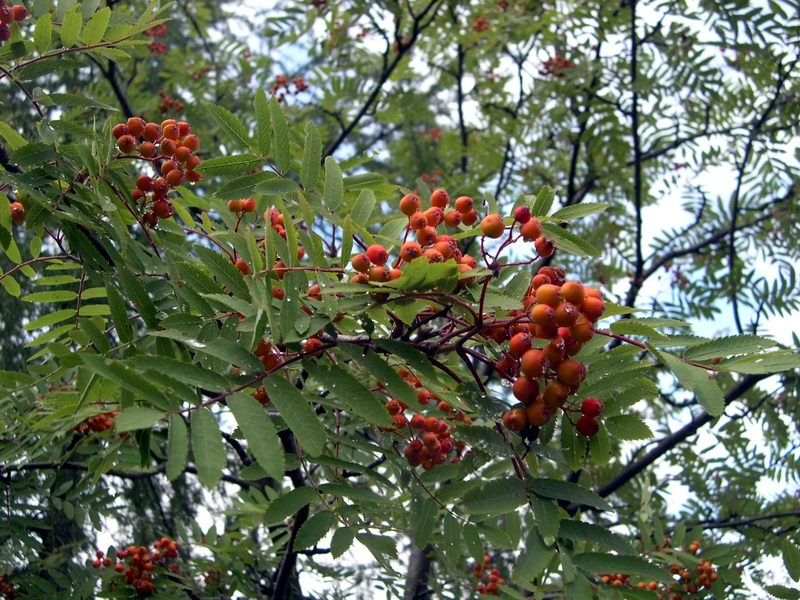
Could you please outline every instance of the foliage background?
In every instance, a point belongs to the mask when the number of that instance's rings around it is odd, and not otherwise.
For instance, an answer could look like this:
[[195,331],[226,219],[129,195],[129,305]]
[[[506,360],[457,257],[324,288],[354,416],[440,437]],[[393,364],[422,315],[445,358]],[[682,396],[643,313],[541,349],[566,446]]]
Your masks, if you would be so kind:
[[[281,3],[269,7],[181,1],[169,6],[166,36],[150,39],[167,45],[163,55],[142,44],[129,50],[132,58],[113,63],[108,56],[88,55],[72,68],[56,69],[30,77],[35,94],[76,93],[129,114],[160,118],[161,92],[180,100],[211,157],[239,153],[236,141],[205,107],[208,103],[251,116],[255,90],[269,91],[278,75],[304,78],[310,89],[283,99],[286,115],[299,132],[311,121],[321,130],[326,154],[333,153],[346,172],[377,171],[394,184],[421,189],[435,181],[456,193],[491,194],[503,208],[545,184],[557,189],[557,207],[607,201],[607,212],[570,224],[570,230],[603,252],[592,260],[559,252],[554,260],[585,281],[597,282],[615,303],[646,309],[648,315],[696,321],[695,332],[714,337],[735,333],[768,334],[796,349],[798,236],[797,169],[798,104],[796,3],[578,2],[421,2],[396,4],[391,2]],[[797,539],[797,371],[787,371],[734,395],[724,417],[711,424],[692,396],[666,373],[657,375],[658,395],[634,406],[655,434],[647,441],[616,440],[609,463],[560,472],[560,476],[612,495],[623,534],[658,517],[670,531],[679,523],[702,525],[709,544],[724,542],[757,591],[729,593],[748,598],[776,580],[781,539]],[[97,505],[107,529],[145,540],[161,533],[177,534],[176,523],[205,522],[233,491],[206,492],[191,478],[151,477],[131,480],[111,479],[71,500],[74,505]],[[87,522],[77,524],[54,490],[79,480],[78,473],[60,472],[54,480],[19,480],[28,504],[41,506],[47,536],[35,527],[19,528],[29,516],[24,506],[12,509],[2,551],[13,570],[29,570],[53,584],[45,569],[71,563],[76,582],[98,531]],[[20,341],[41,333],[25,332],[24,325],[52,308],[2,297],[2,369],[16,372],[35,349],[20,348]],[[345,596],[382,585],[403,589],[403,576],[378,580],[372,556],[361,553],[338,573],[301,559],[315,581]],[[80,139],[77,127],[101,127],[112,111],[68,102],[44,108],[57,133]],[[1,119],[28,139],[48,139],[21,92],[5,79]],[[466,593],[435,560],[429,584],[442,594]],[[144,2],[108,2],[115,14],[138,15],[146,11]],[[234,541],[225,538],[215,559],[235,571]],[[557,53],[572,62],[559,74],[541,72]],[[18,228],[13,231],[20,249],[30,245],[31,232]],[[4,439],[4,464],[18,447],[20,438]],[[195,193],[208,197],[219,185],[211,177]],[[400,535],[401,555],[423,560]],[[486,16],[490,29],[476,32],[474,22]],[[34,290],[30,279],[22,277],[22,295]],[[723,391],[737,391],[734,380],[725,381]],[[19,497],[7,481],[7,499]],[[3,167],[13,164],[3,150]],[[380,209],[391,211],[388,195]],[[494,394],[509,395],[498,383]]]

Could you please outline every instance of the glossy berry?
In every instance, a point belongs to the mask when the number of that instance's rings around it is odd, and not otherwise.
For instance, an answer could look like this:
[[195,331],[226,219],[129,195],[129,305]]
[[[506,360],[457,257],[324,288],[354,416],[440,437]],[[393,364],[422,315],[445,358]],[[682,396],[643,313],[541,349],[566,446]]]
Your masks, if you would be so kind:
[[136,147],[136,141],[134,137],[128,134],[125,134],[120,137],[117,142],[117,145],[120,151],[126,154],[132,152]]
[[531,378],[526,375],[522,375],[516,379],[512,387],[512,392],[517,399],[527,405],[533,402],[539,394],[539,386],[538,381]]
[[130,134],[135,137],[141,137],[144,133],[146,124],[144,120],[139,117],[130,117],[127,121],[126,125]]
[[402,213],[408,216],[412,215],[419,211],[421,205],[419,197],[414,194],[406,194],[400,201],[399,207]]
[[436,207],[443,209],[448,205],[450,200],[449,195],[446,190],[442,188],[438,188],[432,192],[430,199],[431,206]]
[[595,397],[588,397],[581,403],[581,413],[585,416],[589,417],[594,418],[598,416],[602,413],[603,406],[600,400]]
[[586,378],[586,369],[584,364],[573,359],[567,359],[560,363],[557,368],[558,380],[570,386],[577,386]]
[[503,416],[503,423],[509,430],[517,432],[522,430],[527,423],[526,411],[517,407],[506,412]]
[[530,349],[521,357],[520,364],[521,371],[528,376],[534,379],[538,379],[542,377],[549,366],[549,362],[542,351],[538,349]]
[[24,223],[26,219],[26,210],[24,206],[19,202],[12,202],[9,206],[10,214],[12,222],[17,225],[20,225]]
[[501,237],[504,231],[505,226],[503,221],[499,214],[489,214],[481,222],[480,226],[481,230],[486,237],[493,238],[495,239]]
[[531,336],[527,333],[517,333],[509,340],[509,350],[512,355],[518,358],[525,354],[529,350],[531,349]]
[[372,263],[376,265],[385,265],[389,257],[388,253],[382,245],[378,244],[373,244],[367,248],[366,254]]
[[250,274],[250,269],[248,265],[242,258],[238,258],[235,262],[234,265],[242,274],[246,276]]
[[584,299],[584,287],[579,281],[567,281],[562,285],[561,290],[563,298],[568,302],[576,306],[581,306]]
[[561,288],[552,284],[545,284],[536,289],[536,301],[540,304],[544,304],[554,308],[558,307],[562,300]]
[[478,220],[478,213],[473,209],[462,214],[462,223],[467,226],[471,226],[475,224]]
[[313,356],[317,356],[321,355],[324,350],[324,344],[320,339],[316,338],[309,338],[305,343],[303,349],[305,353]]
[[577,431],[582,435],[589,437],[596,435],[599,430],[599,424],[595,418],[584,415],[578,419],[576,426]]
[[124,135],[128,135],[129,131],[127,125],[123,123],[121,123],[114,126],[112,130],[112,134],[117,140]]
[[361,273],[367,273],[370,267],[371,262],[367,255],[363,253],[359,253],[354,256],[351,260],[351,264],[355,270]]
[[531,212],[528,206],[518,206],[514,212],[514,216],[515,220],[521,224],[527,224],[531,219]]
[[543,236],[536,239],[534,243],[538,255],[542,258],[547,258],[553,255],[555,251],[555,245],[552,239],[546,236]]
[[474,203],[472,198],[467,196],[462,196],[457,198],[454,205],[455,209],[460,213],[465,214],[473,211],[474,207]]
[[531,218],[520,227],[520,232],[525,240],[533,241],[540,237],[543,231],[541,222],[537,219]]

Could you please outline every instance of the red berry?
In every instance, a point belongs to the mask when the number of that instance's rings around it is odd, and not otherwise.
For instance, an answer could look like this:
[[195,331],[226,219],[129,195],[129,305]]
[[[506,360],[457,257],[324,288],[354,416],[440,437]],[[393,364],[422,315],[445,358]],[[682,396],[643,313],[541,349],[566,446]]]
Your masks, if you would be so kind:
[[373,244],[367,248],[367,255],[371,262],[376,265],[384,265],[387,261],[389,256],[387,251],[382,245],[378,244]]
[[602,413],[603,407],[601,401],[595,397],[587,397],[583,402],[581,406],[581,411],[583,415],[587,417],[594,418],[598,416]]
[[576,427],[577,431],[582,435],[589,437],[596,435],[599,430],[599,424],[595,418],[584,415],[579,418]]
[[522,224],[529,222],[531,218],[531,213],[529,207],[525,206],[520,206],[515,209],[514,214],[515,220]]

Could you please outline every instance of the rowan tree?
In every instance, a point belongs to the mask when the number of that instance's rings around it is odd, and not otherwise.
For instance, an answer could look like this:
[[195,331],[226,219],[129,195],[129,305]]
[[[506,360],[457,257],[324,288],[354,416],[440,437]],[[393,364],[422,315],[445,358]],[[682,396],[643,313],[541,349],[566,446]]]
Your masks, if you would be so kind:
[[5,597],[304,598],[311,597],[704,598],[799,597],[800,559],[797,532],[798,338],[786,330],[797,311],[797,7],[790,2],[694,4],[653,2],[289,2],[263,9],[224,3],[44,2],[8,5],[0,1],[0,166],[0,283],[3,289],[0,457],[4,523],[0,531],[0,593]]

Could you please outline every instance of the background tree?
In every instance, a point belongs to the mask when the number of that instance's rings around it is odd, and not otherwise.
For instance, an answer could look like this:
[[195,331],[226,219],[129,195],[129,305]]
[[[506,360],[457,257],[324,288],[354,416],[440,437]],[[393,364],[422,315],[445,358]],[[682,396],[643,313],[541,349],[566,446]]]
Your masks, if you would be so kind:
[[[762,587],[775,582],[769,557],[782,551],[790,576],[797,578],[796,511],[797,358],[789,349],[764,360],[765,335],[796,347],[781,325],[797,310],[797,36],[793,3],[689,5],[681,2],[471,3],[424,1],[407,3],[301,3],[243,13],[240,6],[178,2],[158,14],[141,2],[62,4],[36,3],[0,51],[5,98],[2,130],[3,192],[29,210],[25,229],[2,220],[4,386],[2,459],[8,521],[2,552],[21,593],[94,593],[95,573],[84,566],[96,531],[106,526],[118,543],[180,537],[184,573],[172,582],[190,596],[303,594],[299,573],[312,573],[343,598],[380,585],[405,598],[472,594],[465,562],[481,559],[484,545],[511,584],[502,593],[577,597],[613,594],[596,575],[648,567],[579,562],[577,578],[570,556],[608,547],[624,554],[631,538],[642,538],[636,552],[658,562],[665,535],[677,546],[702,537],[703,554],[720,569],[716,597],[753,597],[738,578],[741,568]],[[519,441],[513,453],[489,426],[461,432],[477,458],[466,466],[447,465],[416,477],[395,453],[390,438],[348,414],[335,453],[318,463],[304,460],[289,429],[277,418],[287,478],[258,467],[266,450],[235,426],[219,395],[245,383],[218,354],[206,355],[187,341],[233,340],[250,350],[256,329],[296,350],[312,324],[285,339],[304,271],[277,282],[287,294],[267,323],[259,311],[237,328],[238,302],[201,295],[234,293],[239,283],[217,260],[226,254],[258,260],[223,203],[254,194],[260,211],[273,205],[298,223],[300,238],[316,268],[341,268],[355,237],[396,233],[398,187],[427,197],[440,184],[455,196],[473,195],[482,214],[527,203],[544,217],[547,196],[526,198],[545,184],[555,189],[562,229],[550,229],[557,253],[522,271],[556,263],[584,281],[599,283],[607,300],[645,310],[613,330],[653,349],[649,356],[617,337],[587,357],[592,391],[636,412],[609,422],[587,448],[563,420],[528,449]],[[156,120],[184,115],[203,140],[198,156],[212,160],[199,185],[177,189],[176,216],[150,234],[122,203],[139,171],[112,157],[110,130],[121,114]],[[147,396],[145,389],[176,402],[211,401],[225,438],[180,469],[181,426],[174,416],[149,428],[174,407]],[[523,456],[532,475],[578,484],[611,501],[616,513],[586,511],[581,497],[557,495],[562,513],[534,492],[529,510],[517,510],[512,463]],[[355,296],[339,306],[360,319],[336,326],[331,306],[315,312],[314,327],[358,338],[399,322],[355,292],[322,275],[323,286]],[[313,358],[295,381],[314,401],[322,423],[339,433],[341,372],[313,370]],[[718,395],[656,348],[702,363],[741,356],[715,378],[728,408],[718,419],[705,412]],[[71,428],[102,409],[109,401],[131,418],[121,435],[80,436]],[[355,534],[378,562],[332,572],[326,555],[343,553]],[[152,357],[198,365],[228,377],[228,386],[157,368]],[[345,175],[339,204],[337,169],[328,158],[316,192],[300,167],[307,154],[335,157]],[[200,505],[227,510],[224,533],[188,528]],[[298,552],[296,539],[332,529],[329,508],[344,522],[357,510],[364,520]],[[489,364],[473,365],[495,401],[514,402]],[[368,382],[385,376],[336,351],[339,366]],[[482,405],[467,404],[478,425],[499,417],[502,404]],[[273,172],[302,183],[311,204],[305,209],[294,188],[274,183]],[[682,319],[696,321],[708,338],[740,334],[714,343],[687,335]],[[81,356],[97,352],[116,358],[127,376]],[[369,491],[404,490],[390,508],[376,504]],[[581,509],[582,519],[618,533],[616,538],[565,519]],[[311,497],[322,479],[351,488]],[[508,261],[528,262],[531,247],[514,245]],[[468,359],[443,364],[469,382]],[[17,349],[24,334],[30,337],[27,375]],[[473,507],[478,497],[497,503],[488,519]],[[460,249],[478,255],[478,236],[465,235]],[[253,290],[238,299],[267,311]],[[130,334],[120,333],[122,310],[133,317]],[[245,217],[259,241],[269,230]],[[129,412],[135,400],[160,413]],[[479,350],[499,360],[498,346],[486,343]],[[126,378],[141,370],[154,388]],[[406,341],[424,342],[412,321]],[[392,562],[394,543],[409,561]],[[204,544],[214,548],[213,560],[197,550]],[[607,356],[624,357],[625,374]],[[517,289],[509,277],[496,293]],[[461,535],[468,550],[447,542]],[[617,387],[599,386],[606,373]],[[222,488],[212,485],[224,466]]]

